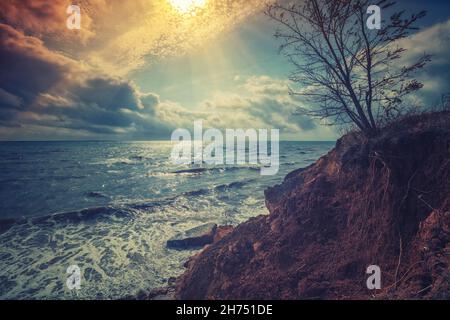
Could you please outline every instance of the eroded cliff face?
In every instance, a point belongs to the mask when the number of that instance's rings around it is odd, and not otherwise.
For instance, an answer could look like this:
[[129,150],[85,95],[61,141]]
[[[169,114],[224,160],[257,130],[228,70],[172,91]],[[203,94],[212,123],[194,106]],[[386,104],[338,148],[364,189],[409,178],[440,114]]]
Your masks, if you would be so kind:
[[[176,297],[183,299],[288,299],[425,298],[450,299],[450,113],[442,112],[409,118],[383,129],[383,133],[376,138],[366,139],[357,134],[349,134],[338,140],[335,148],[310,167],[291,172],[281,184],[266,190],[266,204],[271,214],[254,218],[237,227],[189,261],[186,272],[176,282]],[[371,291],[366,288],[366,268],[370,265],[379,265],[382,273],[382,289]]]

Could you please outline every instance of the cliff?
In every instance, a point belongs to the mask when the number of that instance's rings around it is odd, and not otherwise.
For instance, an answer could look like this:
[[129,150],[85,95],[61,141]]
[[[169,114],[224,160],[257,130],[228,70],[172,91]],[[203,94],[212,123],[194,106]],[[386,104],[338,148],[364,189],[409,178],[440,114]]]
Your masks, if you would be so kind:
[[[176,282],[175,296],[180,299],[398,299],[408,298],[429,299],[450,299],[450,112],[442,112],[410,117],[386,127],[378,137],[367,139],[356,133],[350,133],[338,140],[334,149],[307,168],[297,170],[287,175],[282,183],[266,190],[266,204],[271,214],[253,218],[235,228],[187,262],[187,270]],[[381,268],[382,290],[368,290],[366,268],[370,265],[377,265]]]

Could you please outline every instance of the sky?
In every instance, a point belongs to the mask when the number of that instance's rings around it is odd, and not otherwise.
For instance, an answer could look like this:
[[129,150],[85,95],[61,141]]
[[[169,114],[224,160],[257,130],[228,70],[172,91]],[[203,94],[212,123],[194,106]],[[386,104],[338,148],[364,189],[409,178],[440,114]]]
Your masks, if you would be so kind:
[[[204,120],[204,127],[219,128],[273,128],[280,129],[282,140],[335,140],[340,131],[317,120],[295,114],[299,102],[288,94],[288,88],[298,86],[287,79],[292,68],[278,51],[278,43],[274,36],[276,25],[263,13],[265,0],[138,0],[132,1],[110,0],[33,0],[1,0],[0,6],[0,140],[168,140],[175,128],[192,128],[194,120]],[[442,0],[430,1],[398,1],[397,9],[409,11],[428,10],[428,16],[420,22],[420,30],[401,43],[408,51],[404,59],[411,59],[425,52],[434,54],[433,60],[419,77],[425,86],[417,98],[424,105],[432,105],[438,102],[442,93],[449,92],[450,14],[450,2]],[[71,30],[66,27],[67,6],[76,3],[81,9],[81,30]]]

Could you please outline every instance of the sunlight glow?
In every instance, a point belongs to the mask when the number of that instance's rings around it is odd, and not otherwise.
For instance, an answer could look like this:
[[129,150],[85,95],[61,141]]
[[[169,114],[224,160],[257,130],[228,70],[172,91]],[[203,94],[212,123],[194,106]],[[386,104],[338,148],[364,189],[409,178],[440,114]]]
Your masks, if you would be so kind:
[[172,7],[182,14],[186,14],[191,13],[197,9],[205,6],[207,0],[168,0]]

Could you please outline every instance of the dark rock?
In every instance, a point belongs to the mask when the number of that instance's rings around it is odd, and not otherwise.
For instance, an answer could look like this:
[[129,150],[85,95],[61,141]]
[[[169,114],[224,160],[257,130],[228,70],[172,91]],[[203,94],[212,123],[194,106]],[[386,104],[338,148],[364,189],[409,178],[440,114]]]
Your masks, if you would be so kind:
[[96,192],[92,191],[91,192],[87,192],[86,195],[87,197],[94,198],[107,198],[109,197],[105,195],[100,192]]
[[183,232],[167,241],[167,247],[175,249],[190,249],[202,247],[213,242],[217,227],[217,225],[213,223],[209,223],[207,224],[201,225]]

